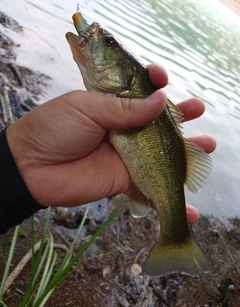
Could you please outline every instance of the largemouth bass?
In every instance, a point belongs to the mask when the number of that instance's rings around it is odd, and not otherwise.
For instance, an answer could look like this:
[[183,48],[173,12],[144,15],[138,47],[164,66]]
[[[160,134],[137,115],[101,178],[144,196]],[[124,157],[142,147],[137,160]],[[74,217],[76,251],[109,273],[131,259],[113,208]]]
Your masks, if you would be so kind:
[[[197,277],[201,271],[209,271],[209,264],[206,257],[196,242],[194,236],[187,223],[184,190],[184,183],[193,192],[200,190],[206,181],[211,169],[211,159],[203,150],[183,137],[181,127],[182,115],[178,108],[169,99],[164,110],[155,121],[145,127],[110,131],[109,136],[111,142],[128,169],[131,179],[131,189],[130,204],[133,217],[142,217],[147,215],[149,206],[152,202],[156,210],[160,221],[160,234],[156,242],[142,267],[142,272],[152,276],[159,276],[174,272],[178,272]],[[157,88],[151,83],[146,67],[142,64],[110,33],[104,29],[96,22],[88,25],[86,18],[79,11],[72,16],[78,35],[68,32],[66,36],[74,58],[81,72],[86,89],[92,92],[130,98],[146,97],[152,94]]]

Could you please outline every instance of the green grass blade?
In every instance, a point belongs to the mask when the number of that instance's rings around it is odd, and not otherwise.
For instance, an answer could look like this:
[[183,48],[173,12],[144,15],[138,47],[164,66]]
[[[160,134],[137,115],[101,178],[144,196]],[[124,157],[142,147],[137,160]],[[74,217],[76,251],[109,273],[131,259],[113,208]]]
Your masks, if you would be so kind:
[[[42,266],[45,260],[47,253],[49,246],[50,248],[50,243],[48,240],[46,245],[44,248],[44,244],[46,243],[48,224],[49,224],[50,208],[50,206],[47,210],[46,219],[44,226],[43,233],[41,239],[41,244],[36,256],[36,258],[34,254],[34,241],[32,241],[32,251],[33,249],[32,256],[32,264],[33,268],[32,275],[33,278],[31,282],[32,282],[32,285],[34,285],[40,272]],[[34,217],[32,217],[32,224],[34,224]]]
[[23,228],[20,226],[19,227],[19,234],[25,237],[26,239],[27,237],[27,235]]
[[11,245],[7,262],[5,268],[4,274],[1,282],[0,291],[0,300],[3,300],[4,288],[5,283],[9,273],[11,263],[15,248],[18,235],[19,227],[18,225],[15,229]]
[[50,248],[51,244],[51,243],[50,239],[48,239],[44,247],[43,252],[41,255],[41,258],[39,263],[38,261],[38,265],[35,269],[33,281],[33,284],[35,284],[35,282],[36,282],[41,270],[44,265],[45,261],[47,258],[47,256],[51,247]]
[[31,274],[27,285],[21,302],[20,307],[28,306],[28,304],[30,300],[34,293],[34,288],[35,282],[36,282],[41,269],[41,267],[43,264],[44,258],[46,254],[46,248],[48,248],[48,243],[43,252],[44,245],[46,241],[48,225],[49,221],[50,210],[50,206],[47,210],[46,218],[42,235],[40,247],[36,255],[36,257],[34,253],[35,237],[34,222],[34,218],[32,215],[32,263]]
[[33,306],[34,307],[39,307],[44,305],[41,305],[41,304],[45,296],[51,291],[60,283],[72,272],[72,268],[75,263],[95,240],[102,232],[110,222],[113,218],[119,211],[126,199],[126,197],[123,197],[119,204],[113,211],[111,214],[95,233],[88,242],[84,244],[82,248],[79,251],[69,262],[62,271],[58,271],[55,275],[43,294],[41,295]]
[[50,247],[50,243],[49,240],[48,240],[45,245],[41,255],[40,261],[38,261],[38,265],[34,264],[34,269],[31,273],[25,292],[21,302],[20,307],[28,307],[29,305],[29,303],[34,295],[37,289],[36,286],[34,288],[34,284],[35,284],[43,266],[45,261]]
[[66,254],[60,265],[58,270],[59,272],[63,270],[69,262],[70,257],[71,258],[74,248],[74,247],[79,236],[81,232],[87,216],[90,206],[90,204],[87,205],[87,206],[83,217],[77,232],[75,236],[73,241],[70,246],[67,253]]
[[70,244],[70,249],[73,250],[77,240],[81,232],[83,227],[88,213],[90,208],[90,204],[88,204],[86,208],[85,212],[80,225],[73,241],[71,245]]
[[[52,274],[54,267],[56,263],[57,257],[57,253],[54,253],[54,255],[51,265],[49,269],[49,271],[45,279],[44,288],[44,290],[42,287],[42,293],[40,294],[44,293],[45,290],[47,286],[47,284]],[[47,301],[51,295],[54,290],[54,288],[48,292],[44,297],[44,298],[41,303],[39,307],[40,307],[44,306]],[[38,299],[38,298],[39,297],[35,298]]]
[[[50,237],[47,243],[48,244],[48,248],[45,248],[44,253],[45,255],[44,260],[47,259],[43,273],[40,283],[38,287],[38,289],[35,299],[35,302],[39,296],[43,293],[46,287],[50,277],[51,276],[54,264],[55,264],[53,256],[53,244],[54,246],[53,237],[51,233],[50,232]],[[47,254],[48,252],[48,256]],[[55,260],[56,262],[56,259]],[[41,266],[42,268],[42,265]]]
[[0,299],[0,304],[4,307],[9,307],[3,302],[4,301]]

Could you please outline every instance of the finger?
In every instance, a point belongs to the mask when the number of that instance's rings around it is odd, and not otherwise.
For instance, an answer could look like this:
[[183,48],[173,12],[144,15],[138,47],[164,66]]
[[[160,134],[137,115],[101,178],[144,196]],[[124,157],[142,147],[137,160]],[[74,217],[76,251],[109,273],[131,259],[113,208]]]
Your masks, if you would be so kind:
[[198,210],[194,207],[188,204],[186,204],[187,221],[189,224],[193,224],[197,222],[199,219],[200,215]]
[[200,135],[202,136],[198,136],[190,137],[189,140],[194,143],[203,148],[205,152],[210,153],[214,151],[216,147],[217,146],[216,141],[212,136],[208,135]]
[[[70,103],[78,110],[97,123],[105,129],[125,129],[133,127],[137,127],[145,125],[153,121],[163,110],[166,104],[166,95],[162,90],[157,90],[149,97],[142,99],[134,99],[114,97],[105,95],[100,95],[83,91],[77,91],[71,92],[71,96]],[[69,101],[70,96],[68,95],[66,101]]]
[[195,97],[181,102],[177,104],[177,106],[183,114],[183,118],[184,117],[183,121],[189,121],[199,117],[204,113],[205,109],[205,105],[201,99]]
[[149,75],[150,78],[152,83],[158,88],[160,88],[165,87],[168,83],[168,76],[166,70],[160,64],[154,63],[153,64],[149,64],[147,67]]

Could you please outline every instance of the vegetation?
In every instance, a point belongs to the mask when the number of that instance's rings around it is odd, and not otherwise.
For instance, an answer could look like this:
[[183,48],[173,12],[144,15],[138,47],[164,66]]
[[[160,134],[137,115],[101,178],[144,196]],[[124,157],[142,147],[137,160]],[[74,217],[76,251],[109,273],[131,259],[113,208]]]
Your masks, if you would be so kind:
[[17,242],[18,235],[20,227],[16,226],[8,257],[6,258],[2,249],[0,246],[0,253],[5,263],[5,271],[0,286],[0,306],[8,307],[4,301],[4,295],[15,279],[21,271],[28,260],[28,255],[30,255],[31,261],[31,271],[26,288],[19,307],[28,307],[26,306],[40,307],[44,306],[54,290],[74,269],[74,265],[88,248],[102,232],[107,226],[120,209],[125,200],[123,197],[118,206],[113,211],[106,221],[104,222],[87,243],[84,244],[78,252],[74,256],[74,248],[82,229],[88,213],[89,205],[87,207],[80,225],[73,241],[70,247],[59,265],[57,261],[58,256],[54,249],[54,237],[48,229],[50,209],[48,209],[44,228],[40,242],[35,243],[35,230],[34,219],[32,216],[32,229],[31,240],[32,244],[30,252],[24,256],[24,257],[10,275],[9,272],[12,259]]

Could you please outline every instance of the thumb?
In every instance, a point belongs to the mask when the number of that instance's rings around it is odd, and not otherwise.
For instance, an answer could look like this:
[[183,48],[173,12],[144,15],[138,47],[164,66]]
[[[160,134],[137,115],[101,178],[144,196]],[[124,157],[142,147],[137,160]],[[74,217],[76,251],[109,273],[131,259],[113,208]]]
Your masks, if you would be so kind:
[[156,90],[152,95],[146,98],[122,98],[111,96],[97,94],[84,91],[76,91],[71,93],[77,96],[74,99],[74,107],[83,113],[101,126],[106,129],[124,129],[143,126],[155,120],[165,107],[167,99],[165,92],[161,90]]

